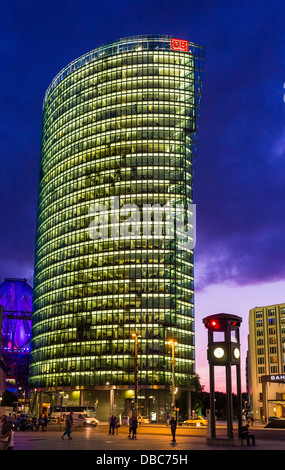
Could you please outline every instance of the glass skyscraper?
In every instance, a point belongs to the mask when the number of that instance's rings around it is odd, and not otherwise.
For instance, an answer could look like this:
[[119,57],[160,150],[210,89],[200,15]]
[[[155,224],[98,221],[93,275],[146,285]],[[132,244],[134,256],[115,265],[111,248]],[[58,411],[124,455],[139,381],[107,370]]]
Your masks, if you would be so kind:
[[[168,341],[175,340],[175,386],[180,390],[189,390],[195,370],[194,345],[194,302],[193,249],[183,248],[175,235],[170,237],[165,226],[160,232],[155,229],[155,207],[184,207],[193,202],[192,192],[204,53],[203,47],[167,36],[136,36],[123,39],[93,50],[68,65],[54,79],[46,92],[43,109],[40,172],[37,225],[30,375],[30,386],[46,391],[81,390],[86,401],[92,392],[100,406],[100,391],[105,390],[107,384],[122,393],[133,390],[135,382],[135,341],[132,334],[137,334],[139,407],[145,415],[151,405],[161,417],[171,401],[170,387],[173,379],[172,348]],[[135,232],[130,236],[122,236],[122,227],[130,234],[130,215],[132,206],[137,207]],[[150,208],[147,219],[143,218],[145,207]]]

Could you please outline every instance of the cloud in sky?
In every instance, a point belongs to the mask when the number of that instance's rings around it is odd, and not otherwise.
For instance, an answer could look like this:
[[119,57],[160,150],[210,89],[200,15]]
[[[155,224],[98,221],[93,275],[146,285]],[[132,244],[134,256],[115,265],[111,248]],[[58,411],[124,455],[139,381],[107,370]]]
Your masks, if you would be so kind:
[[199,291],[209,285],[229,281],[239,285],[255,284],[284,278],[285,232],[284,202],[285,198],[284,121],[285,104],[283,100],[285,76],[285,63],[283,47],[285,37],[283,1],[270,2],[270,9],[267,1],[232,2],[222,1],[145,1],[137,3],[128,0],[101,2],[88,1],[40,2],[33,1],[19,2],[12,7],[8,2],[1,7],[1,61],[4,66],[0,77],[1,121],[1,165],[0,186],[2,230],[0,234],[1,278],[9,276],[30,276],[33,269],[37,192],[40,146],[41,108],[45,91],[54,76],[72,60],[100,45],[125,36],[148,33],[169,34],[204,44],[206,48],[206,57],[194,187],[194,201],[197,205],[197,243],[195,251],[196,287]]

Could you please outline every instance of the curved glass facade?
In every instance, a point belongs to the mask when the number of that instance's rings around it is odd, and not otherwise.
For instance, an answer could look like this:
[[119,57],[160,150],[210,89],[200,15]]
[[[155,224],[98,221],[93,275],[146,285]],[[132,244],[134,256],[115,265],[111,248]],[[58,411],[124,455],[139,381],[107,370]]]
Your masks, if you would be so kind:
[[[30,374],[30,382],[33,387],[49,389],[80,386],[87,389],[105,386],[107,382],[118,387],[133,385],[135,381],[134,332],[138,334],[139,386],[169,388],[172,378],[172,351],[168,341],[175,338],[175,385],[187,389],[194,373],[194,315],[193,250],[180,248],[175,237],[171,239],[164,233],[157,235],[152,225],[146,234],[142,223],[135,237],[122,237],[120,231],[128,214],[120,210],[128,204],[136,205],[142,215],[145,205],[186,205],[192,202],[192,184],[204,48],[190,43],[187,51],[171,50],[171,36],[143,36],[124,39],[92,51],[68,66],[54,80],[46,93],[43,111],[34,290],[34,304]],[[94,203],[105,208],[107,215],[97,239],[89,235],[94,216]],[[110,237],[110,227],[103,238],[104,225],[110,221],[119,229]],[[153,223],[153,213],[147,223]]]

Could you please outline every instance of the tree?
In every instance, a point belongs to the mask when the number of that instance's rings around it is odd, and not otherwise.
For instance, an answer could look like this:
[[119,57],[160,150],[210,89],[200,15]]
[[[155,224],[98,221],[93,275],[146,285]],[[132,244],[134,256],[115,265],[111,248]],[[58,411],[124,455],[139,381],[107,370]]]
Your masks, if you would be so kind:
[[[200,414],[203,407],[203,402],[202,397],[204,386],[201,385],[199,376],[195,375],[192,380],[191,403],[191,410],[195,410],[195,413]],[[181,391],[175,405],[179,408],[179,417],[183,419],[183,420],[189,418],[188,413],[188,391]]]

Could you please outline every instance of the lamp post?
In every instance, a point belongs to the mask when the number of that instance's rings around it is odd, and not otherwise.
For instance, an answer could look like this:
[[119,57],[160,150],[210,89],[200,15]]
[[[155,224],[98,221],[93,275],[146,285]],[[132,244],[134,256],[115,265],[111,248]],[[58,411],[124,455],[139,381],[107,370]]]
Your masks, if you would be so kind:
[[135,374],[135,410],[136,418],[138,415],[138,337],[141,335],[139,335],[135,332],[136,333],[132,333],[132,337],[134,337],[135,341],[135,370],[134,368]]
[[110,382],[106,382],[106,388],[110,390],[110,415],[111,417],[114,412],[115,404],[115,394],[116,386],[114,385],[110,385]]
[[65,394],[63,398],[67,401],[65,401],[65,417],[67,413],[66,407],[67,409],[67,402],[69,398],[69,396],[67,393],[66,396]]
[[175,386],[175,346],[177,345],[177,341],[173,340],[169,340],[168,343],[169,344],[172,346],[172,358],[171,362],[172,366],[172,402],[173,412],[175,409],[175,395],[176,391]]

